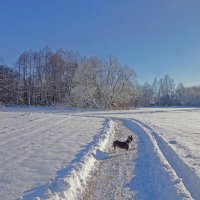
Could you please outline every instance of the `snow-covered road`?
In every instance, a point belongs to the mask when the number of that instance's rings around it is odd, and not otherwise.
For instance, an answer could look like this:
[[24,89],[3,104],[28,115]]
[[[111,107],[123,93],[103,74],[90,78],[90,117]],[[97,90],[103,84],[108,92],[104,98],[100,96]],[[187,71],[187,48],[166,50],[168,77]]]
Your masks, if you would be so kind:
[[[114,199],[165,200],[193,199],[200,200],[200,150],[200,109],[186,108],[153,108],[125,111],[89,112],[58,110],[46,110],[24,109],[13,110],[5,109],[0,111],[0,199],[6,200],[19,199],[46,199],[50,200],[97,199]],[[113,140],[125,140],[130,133],[134,138],[133,143],[128,155],[123,150],[113,153],[112,144]]]
[[132,134],[134,138],[131,150],[130,150],[128,155],[122,150],[115,154],[110,150],[111,144],[111,140],[108,146],[107,152],[110,152],[104,160],[100,161],[99,166],[94,171],[88,182],[88,188],[86,189],[84,199],[90,200],[111,199],[123,200],[124,199],[131,199],[166,200],[170,199],[174,200],[189,199],[199,199],[199,181],[195,179],[194,175],[185,165],[170,148],[167,149],[160,139],[156,138],[156,133],[151,129],[142,123],[132,119],[121,119],[122,122],[117,124],[117,130],[114,137],[123,140],[127,135]]
[[[117,153],[113,152],[112,144],[112,140],[109,141],[106,149],[107,155],[104,159],[99,161],[99,165],[93,172],[88,181],[88,186],[85,192],[83,199],[91,200],[96,199],[116,199],[120,200],[127,199],[135,199],[135,192],[129,185],[129,184],[134,176],[135,170],[136,147],[137,141],[137,136],[133,134],[133,139],[134,141],[132,145],[129,150],[128,154],[126,156],[126,150],[117,149]],[[125,127],[119,122],[114,122],[115,129],[115,133],[114,138],[119,139],[117,140],[123,141],[131,134],[132,136],[132,132]]]

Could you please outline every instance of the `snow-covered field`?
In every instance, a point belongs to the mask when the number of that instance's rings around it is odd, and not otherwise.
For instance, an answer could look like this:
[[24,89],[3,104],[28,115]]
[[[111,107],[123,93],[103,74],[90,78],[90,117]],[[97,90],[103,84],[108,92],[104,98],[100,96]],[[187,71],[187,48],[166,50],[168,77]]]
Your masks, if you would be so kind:
[[[200,109],[196,108],[153,108],[123,111],[87,111],[58,109],[24,108],[0,108],[0,199],[4,200],[19,199],[100,199],[141,199],[156,200],[168,199],[172,200],[183,199],[200,199]],[[120,150],[115,154],[112,148],[112,143],[114,139],[125,140],[130,133],[135,137],[127,156],[124,150]]]

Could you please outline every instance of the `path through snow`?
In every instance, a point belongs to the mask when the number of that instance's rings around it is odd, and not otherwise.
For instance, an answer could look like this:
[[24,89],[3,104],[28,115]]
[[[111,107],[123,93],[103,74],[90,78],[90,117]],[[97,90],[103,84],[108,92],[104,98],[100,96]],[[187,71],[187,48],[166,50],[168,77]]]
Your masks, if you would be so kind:
[[[129,199],[135,199],[135,195],[134,191],[130,188],[128,184],[131,180],[134,175],[134,169],[136,153],[136,147],[135,147],[137,139],[136,135],[133,135],[134,146],[132,145],[127,155],[125,150],[121,150],[117,149],[117,153],[114,153],[112,148],[112,141],[109,141],[108,146],[109,153],[106,159],[100,161],[98,168],[94,171],[88,183],[88,187],[83,198],[83,199],[87,200],[91,200],[98,199],[98,200],[105,199],[116,199],[120,200]],[[132,132],[123,126],[121,122],[117,122],[115,128],[115,134],[114,138],[122,141],[126,140],[127,136],[131,134],[132,136]]]
[[[121,119],[117,123],[115,130],[115,139],[124,140],[130,134],[134,136],[132,147],[127,156],[125,151],[118,151],[118,153],[109,153],[107,159],[99,161],[98,167],[92,174],[88,182],[88,186],[82,199],[87,200],[98,200],[102,199],[125,200],[131,199],[146,200],[169,200],[167,199],[176,200],[181,200],[198,199],[198,190],[195,194],[188,186],[186,187],[181,177],[178,175],[176,170],[169,160],[169,159],[166,155],[167,150],[163,149],[160,143],[155,136],[156,133],[146,128],[146,126],[132,119]],[[109,141],[108,148],[112,146],[113,141]],[[191,194],[194,195],[192,198]],[[173,157],[172,153],[171,157]]]

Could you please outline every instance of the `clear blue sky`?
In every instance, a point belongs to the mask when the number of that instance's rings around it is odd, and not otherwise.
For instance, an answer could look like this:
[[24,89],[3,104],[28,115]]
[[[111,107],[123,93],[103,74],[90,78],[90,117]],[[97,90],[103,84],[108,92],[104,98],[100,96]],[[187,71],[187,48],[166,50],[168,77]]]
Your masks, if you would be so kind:
[[4,63],[13,65],[20,53],[31,48],[34,49],[39,49],[45,46],[46,44],[55,50],[61,47],[72,50],[78,51],[83,55],[90,56],[94,55],[102,58],[111,54],[117,57],[121,63],[126,64],[134,68],[137,74],[137,81],[142,84],[146,81],[152,82],[154,77],[161,78],[167,73],[171,78],[175,79],[176,83],[182,82],[186,85],[200,85],[200,0],[0,0],[0,53],[4,58]]

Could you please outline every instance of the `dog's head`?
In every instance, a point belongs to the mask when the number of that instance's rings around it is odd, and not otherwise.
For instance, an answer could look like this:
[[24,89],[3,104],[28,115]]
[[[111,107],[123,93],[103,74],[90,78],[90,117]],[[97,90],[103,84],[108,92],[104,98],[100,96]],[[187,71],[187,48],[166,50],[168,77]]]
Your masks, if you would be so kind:
[[130,134],[128,138],[131,142],[133,139],[132,134],[131,136]]
[[126,141],[125,142],[129,144],[130,143],[131,143],[133,139],[132,135],[129,135]]

